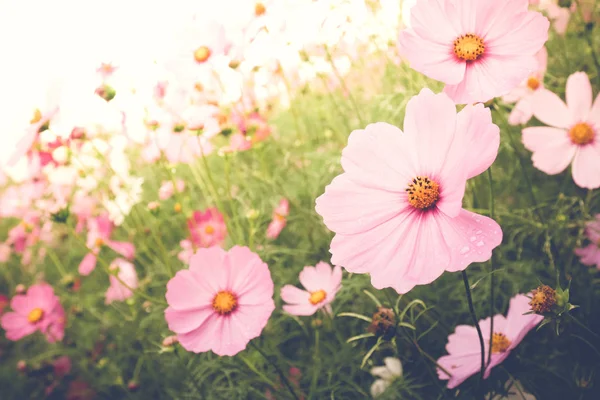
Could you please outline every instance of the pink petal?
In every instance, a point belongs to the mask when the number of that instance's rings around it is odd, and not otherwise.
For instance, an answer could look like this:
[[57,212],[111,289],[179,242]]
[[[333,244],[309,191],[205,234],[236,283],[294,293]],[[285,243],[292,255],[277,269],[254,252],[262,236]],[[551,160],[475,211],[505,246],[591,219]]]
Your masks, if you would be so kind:
[[421,0],[412,7],[410,12],[411,26],[419,36],[432,42],[440,44],[451,44],[456,37],[461,33],[452,25],[445,8],[448,2],[443,2],[436,0]]
[[511,30],[521,25],[524,19],[527,18],[527,14],[534,14],[532,13],[527,13],[527,2],[520,0],[508,0],[500,2],[493,0],[478,1],[482,7],[477,23],[477,33],[484,37],[488,41],[496,39],[501,37]]
[[569,128],[575,121],[570,111],[561,99],[554,93],[544,88],[543,88],[536,91],[532,99],[534,116],[544,124],[559,128]]
[[[541,14],[537,12],[528,12],[513,16],[510,23],[505,25],[506,28],[502,34],[495,36],[495,32],[490,32],[485,39],[485,55],[513,56],[520,55],[534,56],[543,46],[548,39],[549,20]],[[530,73],[535,72],[533,68]]]
[[7,164],[9,166],[13,166],[30,150],[36,139],[38,135],[38,130],[29,128],[22,138],[19,140],[13,153]]
[[341,286],[342,276],[342,270],[340,266],[335,266],[332,271],[331,277],[330,280],[330,291],[333,292],[337,292]]
[[259,305],[240,305],[238,309],[233,313],[231,315],[234,325],[239,327],[237,333],[245,338],[246,343],[250,340],[260,336],[262,331],[267,324],[275,308],[275,303],[271,299],[270,303],[267,303]]
[[532,160],[535,167],[544,172],[550,175],[554,175],[563,172],[571,162],[577,150],[577,146],[574,145],[567,139],[561,143],[556,142],[550,143],[547,147],[540,149],[533,153]]
[[187,333],[200,327],[205,323],[208,318],[212,316],[215,312],[211,305],[206,306],[201,308],[190,310],[181,311],[173,309],[172,307],[168,307],[165,311],[165,316],[169,329],[174,332],[180,334]]
[[574,251],[576,255],[580,257],[580,261],[582,264],[591,266],[596,265],[597,268],[600,269],[600,248],[595,244],[590,244],[584,248],[576,248]]
[[550,146],[562,146],[569,142],[567,131],[563,129],[547,127],[529,127],[522,130],[522,141],[526,149],[527,149],[533,152],[543,149]]
[[212,305],[212,301],[217,291],[199,283],[200,280],[194,276],[193,272],[189,270],[182,270],[177,272],[174,278],[167,283],[167,287],[166,298],[169,305],[176,310],[194,310],[203,308]]
[[436,362],[452,375],[452,377],[448,377],[448,375],[440,369],[437,370],[439,379],[445,380],[448,379],[448,388],[453,389],[462,383],[471,376],[477,373],[480,369],[480,354],[481,354],[480,350],[476,350],[476,353],[454,356],[456,355],[450,355],[444,356],[438,359]]
[[231,278],[230,288],[238,297],[238,301],[240,305],[258,305],[265,304],[272,302],[273,292],[274,291],[273,284],[268,266],[262,261],[258,255],[252,252],[246,247],[235,246],[229,250],[228,255],[231,272]]
[[29,325],[35,330],[34,324],[29,323],[26,315],[21,314],[14,312],[8,312],[3,314],[1,320],[0,318],[0,323],[3,329],[7,331],[12,330],[20,330],[24,328]]
[[95,268],[96,267],[97,259],[96,255],[92,253],[88,253],[83,259],[80,264],[79,267],[79,273],[84,276],[86,276],[90,274]]
[[177,335],[180,343],[185,349],[196,353],[205,352],[212,349],[216,345],[220,345],[223,321],[227,317],[223,317],[216,313],[213,313],[203,324],[194,330],[189,332]]
[[596,139],[596,141],[590,144],[582,146],[579,146],[573,160],[572,169],[573,181],[580,187],[590,189],[596,189],[600,187],[600,140]]
[[120,254],[129,259],[133,258],[135,254],[135,248],[133,244],[128,242],[110,241],[106,241],[106,245],[116,252]]
[[232,318],[222,318],[222,327],[219,335],[213,345],[212,350],[215,354],[222,356],[232,356],[245,349],[249,341],[245,336],[239,334],[239,332],[243,332],[244,328],[245,328],[243,322]]
[[27,315],[32,309],[36,307],[36,305],[30,302],[30,298],[25,295],[16,295],[12,297],[10,304],[12,309],[16,312],[23,315]]
[[310,293],[288,284],[282,287],[280,295],[283,301],[287,303],[294,304],[309,304]]
[[301,316],[309,316],[314,314],[320,307],[310,304],[312,303],[308,303],[306,304],[284,305],[282,307],[284,311],[292,315]]
[[[600,130],[600,93],[596,98],[594,102],[591,110],[589,114],[588,119],[590,122],[594,123],[598,130],[599,128]],[[600,132],[599,134],[597,130],[597,135],[600,135]]]
[[530,120],[533,115],[533,104],[530,97],[525,97],[518,102],[513,109],[509,117],[509,124],[514,125],[526,124]]
[[197,285],[201,286],[206,291],[212,291],[213,295],[222,290],[227,290],[231,289],[228,285],[228,279],[229,277],[228,270],[225,266],[227,252],[219,246],[214,246],[209,248],[204,248],[198,249],[190,259],[190,271],[195,280]]
[[314,292],[323,289],[323,284],[321,275],[317,271],[315,267],[309,266],[305,266],[301,272],[300,271],[299,278],[300,282],[303,286],[308,292]]
[[523,315],[531,310],[529,304],[530,298],[522,294],[518,294],[510,300],[509,309],[507,315],[507,321],[505,333],[511,342],[510,349],[514,349],[523,339],[526,334],[541,322],[544,318],[543,316],[535,314]]
[[566,102],[569,110],[575,121],[586,121],[592,106],[592,89],[590,81],[586,73],[584,72],[577,72],[570,75],[567,81],[566,90]]

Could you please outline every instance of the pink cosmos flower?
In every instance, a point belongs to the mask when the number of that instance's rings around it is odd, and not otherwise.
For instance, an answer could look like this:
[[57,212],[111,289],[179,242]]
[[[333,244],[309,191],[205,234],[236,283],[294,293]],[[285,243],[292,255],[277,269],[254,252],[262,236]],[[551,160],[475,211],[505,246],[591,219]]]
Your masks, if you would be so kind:
[[334,300],[336,294],[341,287],[342,271],[339,265],[333,268],[328,264],[324,262],[319,262],[315,267],[309,266],[304,267],[299,276],[299,280],[306,290],[302,290],[292,285],[285,285],[281,290],[281,297],[284,302],[290,303],[283,306],[284,311],[292,315],[307,316],[314,314],[318,310],[323,308],[329,313],[331,313],[331,307],[330,303]]
[[[493,368],[503,362],[525,337],[527,333],[540,323],[544,317],[536,314],[522,315],[530,311],[529,302],[530,298],[523,294],[519,294],[511,299],[507,316],[499,315],[494,315],[494,330],[491,348],[492,352],[490,365],[486,368],[484,378],[488,378]],[[479,371],[481,366],[481,351],[477,332],[475,326],[459,325],[453,334],[449,336],[446,348],[449,354],[440,358],[437,363],[453,376],[449,377],[443,370],[438,369],[438,377],[442,380],[449,380],[447,388],[454,388]],[[490,317],[479,321],[485,343],[485,359],[487,360],[489,349],[490,327]]]
[[412,68],[430,77],[446,84],[444,91],[458,104],[484,102],[507,93],[519,84],[536,69],[535,54],[542,48],[548,37],[549,21],[538,12],[528,11],[528,0],[509,0],[505,1],[487,0],[420,0],[411,8],[411,27],[402,31],[399,37],[400,52],[407,58]]
[[563,35],[565,34],[568,27],[569,22],[571,14],[576,8],[576,3],[572,4],[571,8],[565,7],[561,7],[558,0],[541,0],[543,1],[538,1],[540,10],[545,11],[548,16],[548,18],[552,21],[554,29],[558,34]]
[[165,311],[165,317],[170,330],[177,333],[180,344],[187,350],[197,353],[211,350],[218,355],[232,356],[243,350],[250,340],[260,335],[275,307],[273,299],[273,283],[268,267],[257,255],[245,247],[236,246],[227,251],[219,247],[200,249],[191,257],[189,269],[179,271],[167,284],[166,298],[169,306]]
[[536,54],[536,58],[538,65],[536,72],[532,73],[529,77],[507,95],[503,96],[503,100],[508,103],[516,103],[509,117],[509,124],[514,125],[525,124],[530,120],[533,115],[533,99],[536,92],[544,88],[543,81],[547,66],[547,51],[545,47],[541,47],[543,48]]
[[587,246],[583,248],[579,248],[575,249],[575,254],[579,256],[582,264],[591,266],[595,265],[600,271],[600,214],[597,214],[594,220],[587,223],[586,226],[586,235],[591,243]]
[[176,188],[179,193],[184,191],[185,187],[185,182],[182,180],[177,180],[175,186],[172,180],[162,182],[161,186],[159,189],[159,200],[166,200],[170,198],[174,193]]
[[114,225],[106,215],[102,215],[88,221],[88,226],[87,247],[91,250],[81,262],[79,266],[79,273],[85,276],[89,275],[95,268],[97,261],[97,257],[102,247],[105,245],[128,259],[132,259],[135,254],[135,248],[133,244],[128,242],[113,241],[110,238],[114,229]]
[[545,89],[538,91],[533,99],[533,111],[536,118],[551,127],[530,127],[524,129],[522,139],[526,148],[533,152],[532,160],[535,167],[551,176],[563,172],[571,163],[573,180],[579,186],[584,188],[593,189],[600,187],[600,96],[598,96],[592,106],[592,89],[588,76],[583,72],[577,72],[568,77],[566,88],[566,104],[555,94]]
[[64,336],[65,314],[64,310],[52,287],[45,283],[31,285],[26,294],[15,295],[12,299],[11,304],[12,312],[8,312],[3,315],[0,321],[2,328],[6,330],[6,337],[10,340],[16,341],[33,333],[38,330],[45,335],[48,342],[52,343],[62,340]]
[[289,212],[289,203],[287,199],[284,198],[280,200],[279,204],[273,213],[273,218],[269,225],[267,229],[266,238],[273,239],[277,238],[287,223],[286,218]]
[[204,211],[195,211],[192,216],[188,219],[187,223],[190,234],[190,239],[193,245],[197,247],[204,247],[219,246],[223,244],[227,234],[227,228],[224,221],[223,216],[216,208],[209,208]]
[[54,374],[57,378],[61,378],[68,374],[71,370],[72,364],[71,360],[69,356],[62,356],[54,360],[52,364],[54,370]]
[[117,275],[109,275],[110,285],[105,294],[105,303],[109,304],[115,301],[124,301],[133,296],[132,289],[136,289],[138,286],[138,277],[134,265],[124,259],[118,258],[112,262],[109,268],[112,271]]
[[471,262],[486,262],[502,240],[502,232],[496,221],[461,208],[467,179],[479,175],[489,167],[496,157],[499,144],[499,128],[492,123],[491,112],[480,104],[465,107],[458,115],[454,104],[446,94],[434,94],[428,89],[423,89],[419,95],[412,98],[407,105],[403,132],[398,128],[385,123],[376,123],[351,133],[347,147],[343,150],[341,163],[345,172],[335,178],[316,202],[316,211],[323,217],[325,225],[336,234],[331,244],[332,264],[342,266],[352,273],[370,273],[373,286],[379,289],[391,286],[400,293],[406,293],[416,285],[431,283],[445,271],[463,271]]

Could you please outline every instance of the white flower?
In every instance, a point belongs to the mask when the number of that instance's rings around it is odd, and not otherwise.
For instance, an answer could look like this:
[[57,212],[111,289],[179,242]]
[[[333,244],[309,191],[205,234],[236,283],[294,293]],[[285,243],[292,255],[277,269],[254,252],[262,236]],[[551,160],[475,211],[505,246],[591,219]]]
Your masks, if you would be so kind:
[[494,395],[494,397],[490,399],[489,395],[486,396],[486,400],[536,400],[536,397],[526,392],[519,381],[508,381],[505,386],[506,390],[508,391],[508,395],[506,396],[499,394]]
[[386,357],[384,360],[384,366],[379,366],[371,369],[371,374],[376,377],[380,377],[372,385],[370,390],[372,397],[377,397],[384,393],[385,391],[395,379],[402,376],[403,370],[401,362],[398,358],[390,357]]

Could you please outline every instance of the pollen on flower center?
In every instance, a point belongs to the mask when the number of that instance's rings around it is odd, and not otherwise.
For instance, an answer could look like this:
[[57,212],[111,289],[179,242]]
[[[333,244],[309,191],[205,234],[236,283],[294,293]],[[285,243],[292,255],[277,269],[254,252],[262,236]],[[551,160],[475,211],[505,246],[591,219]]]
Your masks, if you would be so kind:
[[228,291],[219,291],[215,296],[212,303],[213,309],[218,313],[222,315],[226,315],[232,312],[236,309],[238,304],[236,296],[232,292]]
[[195,61],[199,63],[203,63],[207,61],[211,55],[211,51],[208,47],[204,46],[200,46],[194,53],[194,57]]
[[326,296],[326,292],[323,290],[317,290],[319,291],[311,292],[309,300],[311,304],[315,305],[325,300]]
[[527,87],[532,90],[534,91],[538,89],[539,88],[541,84],[539,80],[535,77],[531,76],[527,81]]
[[32,119],[30,120],[30,124],[33,124],[39,122],[42,118],[42,114],[40,110],[35,108]]
[[581,145],[585,145],[591,143],[594,139],[595,133],[592,127],[589,124],[581,122],[576,124],[570,129],[568,133],[571,140],[573,144]]
[[474,34],[467,34],[459,36],[454,42],[453,45],[454,52],[456,56],[460,59],[467,61],[474,61],[483,55],[485,51],[485,47],[484,42],[482,38]]
[[27,318],[29,323],[35,323],[39,321],[43,318],[44,311],[40,308],[35,308],[29,313]]
[[262,15],[265,14],[266,10],[266,8],[264,4],[259,2],[255,4],[255,16],[257,16],[257,17]]
[[95,247],[102,247],[104,244],[104,240],[101,238],[97,238],[95,241]]
[[211,225],[207,225],[204,230],[206,234],[210,234],[209,235],[214,233],[215,231],[214,227]]
[[409,204],[416,208],[424,210],[433,207],[439,199],[439,184],[427,177],[417,176],[407,188]]
[[506,351],[509,347],[511,343],[509,339],[502,333],[494,333],[492,339],[492,353],[502,353]]

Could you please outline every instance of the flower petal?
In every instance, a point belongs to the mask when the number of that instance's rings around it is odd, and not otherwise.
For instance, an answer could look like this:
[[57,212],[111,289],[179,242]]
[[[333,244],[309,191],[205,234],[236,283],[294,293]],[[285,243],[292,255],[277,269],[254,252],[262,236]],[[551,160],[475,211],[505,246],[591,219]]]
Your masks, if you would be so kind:
[[572,168],[573,180],[580,187],[590,189],[596,189],[600,187],[600,140],[597,139],[595,142],[584,146],[579,146],[573,160]]
[[568,78],[566,86],[566,102],[568,108],[575,122],[586,121],[591,110],[593,97],[591,84],[586,72],[577,72],[570,75]]
[[544,88],[543,88],[536,91],[532,99],[534,116],[544,124],[559,128],[569,128],[575,121],[569,109],[561,99],[554,93]]

